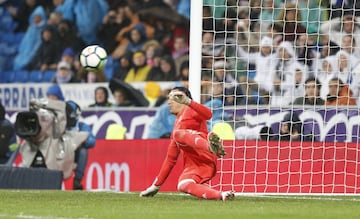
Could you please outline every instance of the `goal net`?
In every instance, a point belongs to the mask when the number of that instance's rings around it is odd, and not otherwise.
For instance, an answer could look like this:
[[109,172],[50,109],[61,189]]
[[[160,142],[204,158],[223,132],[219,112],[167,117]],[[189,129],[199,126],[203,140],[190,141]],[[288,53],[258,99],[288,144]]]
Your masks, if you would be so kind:
[[227,153],[219,162],[219,173],[211,183],[213,187],[224,190],[232,189],[238,192],[275,193],[360,193],[360,152],[358,143],[360,138],[360,120],[358,104],[360,79],[360,49],[360,29],[358,15],[358,3],[351,4],[346,1],[330,1],[300,0],[296,1],[276,0],[233,1],[229,0],[203,0],[202,56],[201,75],[201,101],[212,108],[214,117],[210,127],[223,138]]

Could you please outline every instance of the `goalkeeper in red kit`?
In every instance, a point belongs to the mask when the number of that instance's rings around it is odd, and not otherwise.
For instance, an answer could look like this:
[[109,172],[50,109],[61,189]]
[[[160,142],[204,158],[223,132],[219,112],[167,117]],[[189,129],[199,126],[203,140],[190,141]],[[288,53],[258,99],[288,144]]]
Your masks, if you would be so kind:
[[184,169],[179,178],[177,187],[179,191],[204,199],[228,200],[234,198],[234,192],[230,191],[222,192],[211,188],[206,184],[216,173],[217,157],[222,157],[225,152],[218,136],[212,132],[208,133],[206,121],[212,118],[212,113],[210,109],[192,100],[190,91],[184,87],[174,87],[169,94],[168,105],[172,114],[176,115],[176,119],[171,137],[171,141],[168,147],[166,158],[163,163],[159,173],[152,185],[140,193],[140,197],[153,197],[159,190],[161,185],[165,182],[176,162],[181,151],[183,151]]

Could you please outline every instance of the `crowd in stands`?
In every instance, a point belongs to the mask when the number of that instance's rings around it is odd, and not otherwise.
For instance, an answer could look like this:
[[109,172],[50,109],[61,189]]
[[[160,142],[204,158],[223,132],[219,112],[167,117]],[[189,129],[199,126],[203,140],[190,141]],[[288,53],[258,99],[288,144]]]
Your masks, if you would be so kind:
[[[224,86],[221,94],[224,105],[262,104],[274,106],[303,105],[357,105],[360,88],[360,46],[360,28],[358,20],[360,5],[357,1],[281,0],[239,0],[217,1],[203,0],[202,71],[202,103],[206,102],[212,94],[214,83],[219,81]],[[112,79],[118,79],[127,83],[142,81],[182,81],[185,85],[189,75],[189,34],[190,0],[175,0],[171,1],[157,0],[148,1],[110,0],[15,0],[2,1],[0,15],[2,28],[0,32],[0,67],[2,83],[26,82],[81,83],[108,82]],[[86,45],[97,44],[105,48],[109,55],[107,65],[102,71],[93,72],[82,69],[78,59],[80,52]],[[306,98],[315,94],[315,101]],[[119,99],[121,94],[117,92]]]

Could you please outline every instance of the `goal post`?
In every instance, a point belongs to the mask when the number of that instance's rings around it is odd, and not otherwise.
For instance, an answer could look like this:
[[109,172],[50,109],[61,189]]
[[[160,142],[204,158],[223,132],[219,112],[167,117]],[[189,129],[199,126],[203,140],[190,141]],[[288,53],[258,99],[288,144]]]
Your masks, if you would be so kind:
[[189,69],[191,69],[189,76],[189,88],[192,94],[194,100],[200,102],[201,88],[201,59],[202,41],[201,43],[202,37],[202,16],[203,18],[202,11],[202,1],[195,1],[191,1],[191,2],[190,21],[190,40],[189,63]]
[[[332,2],[325,6],[322,1],[258,0],[245,1],[219,0],[203,0],[191,1],[190,50],[190,76],[189,87],[195,98],[211,107],[216,117],[211,122],[211,128],[223,137],[227,155],[218,161],[218,173],[211,183],[214,188],[225,190],[231,189],[241,193],[332,194],[360,194],[360,119],[358,103],[360,87],[360,26],[355,15],[359,14],[358,9],[347,9],[348,5],[344,4],[339,6]],[[223,102],[221,106],[214,104],[215,100]]]

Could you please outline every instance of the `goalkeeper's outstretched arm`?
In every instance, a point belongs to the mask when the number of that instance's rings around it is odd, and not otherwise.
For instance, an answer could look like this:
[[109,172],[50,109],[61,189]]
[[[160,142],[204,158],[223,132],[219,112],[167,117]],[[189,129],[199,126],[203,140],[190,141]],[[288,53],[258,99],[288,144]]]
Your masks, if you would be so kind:
[[180,150],[175,143],[172,139],[169,145],[166,158],[163,163],[159,173],[158,175],[151,186],[150,186],[145,190],[140,193],[140,197],[153,197],[159,191],[160,187],[165,181],[169,175],[176,163]]

